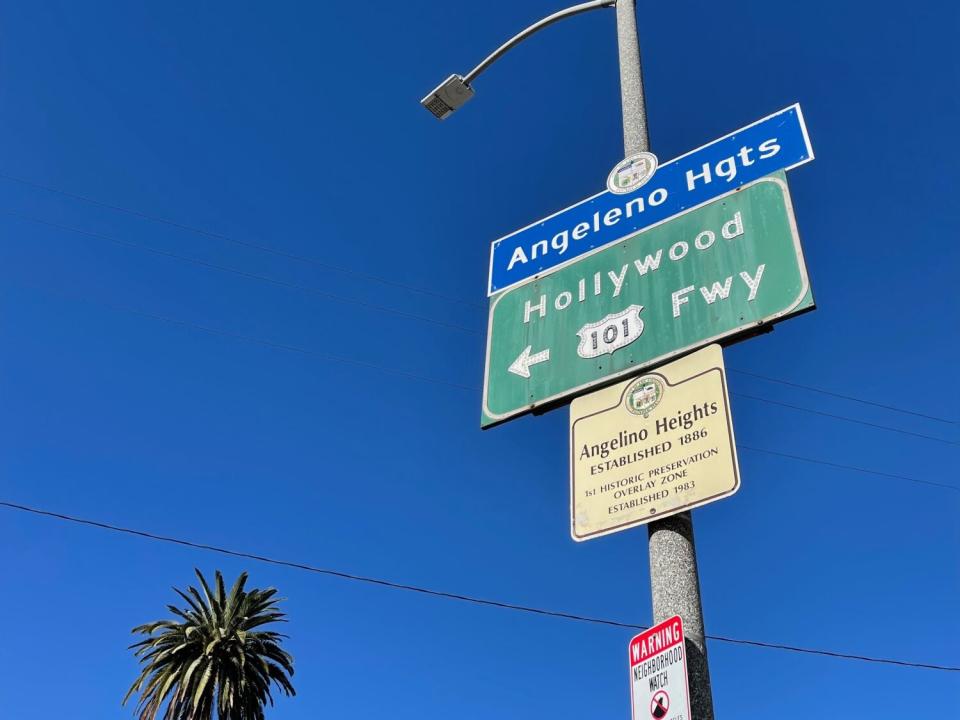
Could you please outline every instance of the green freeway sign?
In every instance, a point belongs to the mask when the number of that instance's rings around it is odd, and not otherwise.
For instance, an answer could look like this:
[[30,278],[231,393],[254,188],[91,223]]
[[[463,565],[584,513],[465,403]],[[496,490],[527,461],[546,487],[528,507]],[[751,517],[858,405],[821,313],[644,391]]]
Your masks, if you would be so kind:
[[595,386],[660,363],[669,358],[722,339],[756,330],[760,326],[815,307],[784,174],[780,171],[585,256],[549,274],[494,296],[490,300],[482,421],[484,427],[581,393]]

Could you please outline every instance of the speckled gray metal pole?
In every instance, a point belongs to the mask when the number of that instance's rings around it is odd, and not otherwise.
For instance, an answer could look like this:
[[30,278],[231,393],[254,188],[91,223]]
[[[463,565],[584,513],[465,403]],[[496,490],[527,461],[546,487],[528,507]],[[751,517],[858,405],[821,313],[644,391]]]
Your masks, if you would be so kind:
[[648,524],[649,556],[654,622],[660,622],[674,615],[678,615],[683,619],[692,715],[694,720],[713,720],[714,716],[707,655],[692,519],[689,512],[685,512]]
[[617,26],[625,156],[629,156],[649,149],[649,145],[636,17],[635,0],[618,0],[616,7]]
[[[692,519],[689,511],[648,524],[649,556],[654,622],[658,623],[675,614],[683,619],[689,680],[692,720],[710,720],[714,719]],[[636,20],[635,0],[619,0],[616,5],[625,157],[649,149],[649,144]]]

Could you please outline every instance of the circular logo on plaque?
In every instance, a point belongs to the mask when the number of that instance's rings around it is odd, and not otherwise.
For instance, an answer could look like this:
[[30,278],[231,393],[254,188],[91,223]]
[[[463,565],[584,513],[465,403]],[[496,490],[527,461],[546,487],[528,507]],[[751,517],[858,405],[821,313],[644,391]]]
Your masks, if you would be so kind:
[[626,408],[631,413],[645,417],[657,406],[663,397],[664,389],[663,383],[657,376],[644,376],[639,379],[628,388],[625,397]]
[[614,194],[626,194],[632,192],[647,183],[654,174],[658,166],[658,159],[652,152],[641,152],[624,159],[613,168],[607,179],[607,189]]

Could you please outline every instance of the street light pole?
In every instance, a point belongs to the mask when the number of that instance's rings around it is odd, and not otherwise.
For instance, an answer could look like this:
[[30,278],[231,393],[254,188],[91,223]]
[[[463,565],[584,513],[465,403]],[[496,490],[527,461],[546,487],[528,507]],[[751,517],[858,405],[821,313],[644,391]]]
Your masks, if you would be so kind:
[[679,615],[683,622],[692,716],[694,720],[710,720],[714,718],[696,554],[691,513],[688,511],[647,524],[648,543],[654,623],[658,623],[674,615]]
[[[679,615],[683,620],[686,658],[693,720],[714,720],[692,519],[689,511],[648,524],[649,558],[654,622],[658,623],[674,615]],[[637,28],[635,0],[594,0],[576,5],[549,16],[525,29],[502,45],[465,76],[452,75],[420,102],[439,119],[445,119],[474,95],[471,81],[511,48],[532,34],[561,19],[591,10],[616,5],[616,12],[625,157],[649,150],[649,143]]]
[[[688,511],[647,524],[648,546],[654,623],[659,623],[674,615],[681,616],[684,629],[692,715],[695,720],[713,720],[714,716],[709,674],[692,517]],[[649,150],[649,142],[636,18],[635,0],[618,0],[616,10],[625,157]]]
[[640,56],[636,17],[635,0],[617,0],[616,11],[623,129],[625,157],[649,150],[649,142]]

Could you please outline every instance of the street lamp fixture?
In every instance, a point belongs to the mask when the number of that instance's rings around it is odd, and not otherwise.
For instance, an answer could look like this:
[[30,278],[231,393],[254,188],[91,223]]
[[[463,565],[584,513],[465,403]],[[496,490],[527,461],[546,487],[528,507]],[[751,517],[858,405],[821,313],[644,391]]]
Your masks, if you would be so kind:
[[442,121],[474,96],[474,90],[465,82],[463,77],[457,74],[453,74],[449,77],[422,100],[421,104]]
[[526,28],[498,48],[465,76],[453,74],[421,100],[421,104],[436,117],[441,120],[445,119],[469,100],[476,93],[469,83],[501,56],[518,43],[538,31],[559,20],[588,11],[604,7],[616,6],[616,0],[594,0],[570,7],[548,16]]

